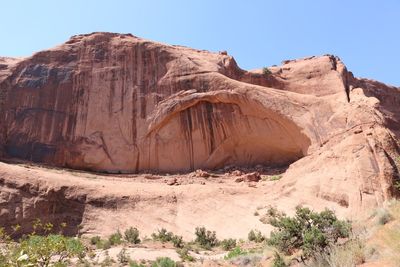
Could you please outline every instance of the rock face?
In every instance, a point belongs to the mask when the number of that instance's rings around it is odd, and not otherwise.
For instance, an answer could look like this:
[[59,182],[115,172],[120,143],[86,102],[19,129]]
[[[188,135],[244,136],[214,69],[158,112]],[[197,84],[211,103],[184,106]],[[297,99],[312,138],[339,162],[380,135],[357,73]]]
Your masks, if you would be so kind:
[[399,152],[398,139],[400,135],[400,90],[374,81],[354,78],[338,58],[330,55],[287,61],[281,66],[269,68],[270,74],[259,71],[248,72],[240,69],[233,58],[224,53],[212,53],[179,46],[170,46],[141,39],[128,34],[94,33],[75,36],[65,43],[55,48],[37,53],[26,59],[0,59],[0,142],[3,158],[16,158],[63,167],[108,172],[134,173],[148,170],[162,172],[179,172],[200,169],[217,169],[225,166],[286,165],[294,162],[276,187],[283,196],[292,195],[301,199],[305,195],[332,201],[342,206],[361,210],[380,203],[396,193],[393,186],[399,172],[396,158]]

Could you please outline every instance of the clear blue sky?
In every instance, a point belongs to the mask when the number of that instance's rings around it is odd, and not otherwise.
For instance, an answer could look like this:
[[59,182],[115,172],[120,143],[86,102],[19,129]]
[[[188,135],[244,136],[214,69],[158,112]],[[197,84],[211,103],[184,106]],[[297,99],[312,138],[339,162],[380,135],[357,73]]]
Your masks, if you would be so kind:
[[5,0],[0,3],[1,22],[0,27],[0,56],[25,56],[37,51],[52,47],[67,40],[71,35],[96,31],[106,31],[126,33],[170,44],[177,44],[214,51],[227,50],[229,54],[234,56],[240,66],[245,69],[250,69],[279,64],[283,60],[313,55],[332,54],[338,55],[356,76],[372,78],[400,87],[400,0],[246,0],[157,0],[108,0]]

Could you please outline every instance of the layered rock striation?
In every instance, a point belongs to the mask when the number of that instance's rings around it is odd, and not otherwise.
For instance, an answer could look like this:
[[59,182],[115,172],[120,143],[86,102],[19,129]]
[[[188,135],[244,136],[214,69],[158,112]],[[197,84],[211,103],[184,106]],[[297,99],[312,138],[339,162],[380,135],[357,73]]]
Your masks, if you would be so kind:
[[292,164],[277,187],[277,195],[294,196],[307,202],[310,196],[334,202],[343,207],[359,210],[381,203],[396,194],[393,184],[399,179],[397,159],[399,151],[398,141],[400,134],[400,89],[374,81],[355,78],[337,57],[329,55],[286,61],[280,66],[270,67],[268,73],[241,70],[233,58],[225,53],[218,53],[162,44],[138,38],[129,34],[93,33],[74,36],[64,44],[23,59],[0,58],[0,144],[3,158],[15,158],[62,167],[114,173],[163,172],[183,172],[198,169],[217,169],[229,165],[242,166],[269,165],[276,166]]

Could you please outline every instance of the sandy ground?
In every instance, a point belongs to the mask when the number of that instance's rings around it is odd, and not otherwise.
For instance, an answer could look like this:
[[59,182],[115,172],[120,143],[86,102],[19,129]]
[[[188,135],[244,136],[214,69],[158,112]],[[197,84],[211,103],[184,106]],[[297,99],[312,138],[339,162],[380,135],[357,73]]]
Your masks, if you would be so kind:
[[[11,174],[13,179],[22,183],[27,182],[50,188],[62,186],[69,188],[70,195],[78,195],[85,194],[88,199],[95,199],[104,203],[96,205],[86,205],[82,220],[82,233],[89,236],[94,235],[106,236],[118,230],[122,231],[131,226],[139,229],[142,237],[149,236],[158,229],[163,227],[170,231],[183,236],[185,240],[192,240],[194,231],[197,226],[204,226],[208,229],[216,231],[218,238],[247,238],[248,232],[252,229],[258,229],[266,233],[270,228],[259,220],[265,209],[272,202],[273,196],[270,191],[278,181],[269,181],[269,177],[285,170],[270,169],[262,171],[261,175],[264,180],[258,182],[235,182],[238,176],[223,171],[211,173],[209,177],[200,177],[195,173],[171,175],[142,174],[138,175],[107,175],[63,169],[51,168],[29,164],[16,164],[0,163],[0,172],[4,178]],[[281,204],[288,204],[286,200]]]

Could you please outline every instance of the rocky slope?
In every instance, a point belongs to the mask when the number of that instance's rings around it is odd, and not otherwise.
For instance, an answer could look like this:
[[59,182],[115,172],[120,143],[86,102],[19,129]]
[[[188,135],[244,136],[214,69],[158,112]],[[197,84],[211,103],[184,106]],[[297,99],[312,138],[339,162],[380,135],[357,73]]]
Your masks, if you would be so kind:
[[[25,160],[54,166],[112,173],[135,173],[147,171],[162,173],[188,172],[197,169],[218,169],[228,166],[290,166],[280,181],[274,184],[264,202],[278,204],[281,199],[291,199],[283,204],[283,208],[291,208],[298,204],[306,204],[316,207],[331,203],[338,212],[348,216],[356,216],[394,196],[397,192],[393,185],[399,178],[399,166],[396,162],[399,151],[398,141],[400,136],[400,89],[374,81],[355,78],[337,57],[329,55],[286,61],[281,66],[269,67],[270,72],[241,70],[232,57],[223,52],[217,53],[161,44],[128,35],[108,33],[95,33],[75,36],[64,44],[23,59],[0,58],[0,149],[3,160]],[[53,180],[51,173],[33,175],[42,182],[30,184],[21,169],[18,176],[13,174],[14,165],[1,164],[1,179],[0,222],[10,224],[23,219],[27,221],[42,214],[38,200],[66,203],[80,214],[80,222],[91,205],[100,210],[110,200],[104,191],[100,207],[87,199],[89,187],[80,187],[77,194],[68,194],[72,185],[65,185],[53,195],[49,193],[58,182]],[[113,195],[115,203],[126,201],[127,194]],[[59,213],[64,221],[66,215],[61,207]],[[134,197],[141,193],[126,193]],[[20,213],[15,212],[19,204]],[[48,207],[50,215],[55,213]]]

